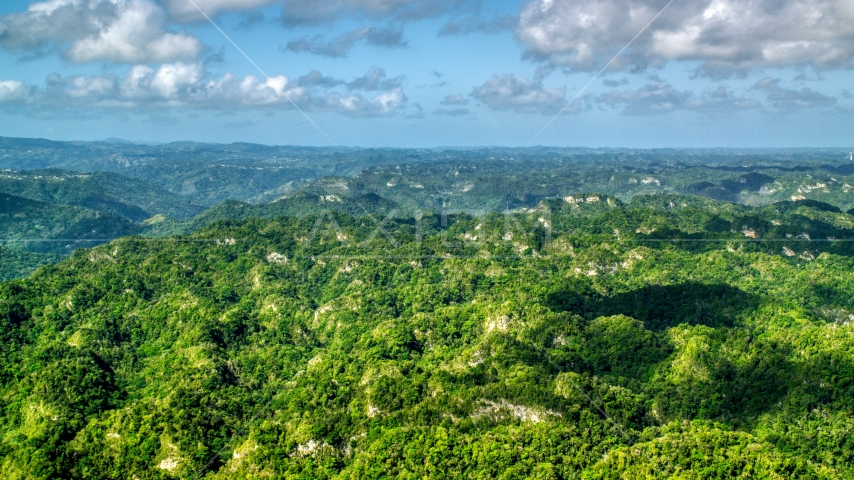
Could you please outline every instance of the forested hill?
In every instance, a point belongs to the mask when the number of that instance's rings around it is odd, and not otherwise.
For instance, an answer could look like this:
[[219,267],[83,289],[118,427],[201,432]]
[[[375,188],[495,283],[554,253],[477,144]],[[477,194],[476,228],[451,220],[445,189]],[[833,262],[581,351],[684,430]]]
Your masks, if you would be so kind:
[[0,282],[27,276],[41,266],[60,262],[63,257],[55,254],[45,254],[29,252],[25,251],[13,250],[0,246]]
[[799,202],[754,208],[675,196],[639,197],[628,204],[607,195],[588,194],[547,201],[522,213],[387,219],[330,211],[306,216],[221,221],[189,235],[156,240],[129,237],[77,254],[58,265],[45,267],[27,279],[0,284],[0,475],[4,478],[571,478],[853,478],[854,468],[854,258],[851,216],[824,204]]
[[[443,207],[474,212],[536,205],[542,198],[582,191],[595,191],[624,197],[652,193],[689,193],[734,202],[764,205],[796,196],[828,202],[850,210],[854,205],[851,195],[854,171],[846,149],[736,150],[717,149],[653,150],[562,148],[378,149],[271,146],[237,143],[228,145],[182,142],[160,145],[96,142],[64,142],[0,137],[0,168],[19,170],[61,169],[79,172],[111,172],[165,189],[190,204],[211,207],[228,200],[265,204],[294,194],[306,185],[329,176],[358,177],[364,194],[373,193],[403,205],[415,202],[423,209],[432,210]],[[156,213],[184,218],[180,215],[159,209]],[[137,187],[141,196],[148,188]],[[147,212],[153,211],[133,200]]]
[[0,236],[7,246],[35,252],[69,254],[76,249],[94,246],[122,236],[138,234],[144,231],[142,227],[112,213],[104,213],[76,206],[60,205],[52,205],[0,192]]
[[0,192],[14,195],[46,203],[62,205],[72,205],[115,214],[136,222],[141,222],[159,214],[181,219],[188,219],[202,212],[204,208],[198,205],[193,205],[185,198],[144,181],[106,172],[80,173],[55,169],[30,171],[0,171]]
[[[759,206],[785,201],[811,200],[825,202],[847,210],[854,206],[854,164],[831,165],[814,162],[771,165],[761,161],[757,164],[739,167],[714,163],[715,157],[680,157],[694,162],[665,161],[666,156],[638,159],[627,156],[612,157],[601,155],[576,157],[544,158],[528,162],[513,161],[505,158],[481,159],[475,162],[438,159],[432,162],[371,166],[351,179],[322,179],[311,184],[310,188],[326,190],[328,194],[357,193],[374,193],[413,210],[443,210],[476,213],[533,207],[546,198],[561,198],[578,192],[597,192],[611,195],[627,201],[636,196],[665,193],[698,196],[731,203]],[[730,162],[743,159],[731,157]]]

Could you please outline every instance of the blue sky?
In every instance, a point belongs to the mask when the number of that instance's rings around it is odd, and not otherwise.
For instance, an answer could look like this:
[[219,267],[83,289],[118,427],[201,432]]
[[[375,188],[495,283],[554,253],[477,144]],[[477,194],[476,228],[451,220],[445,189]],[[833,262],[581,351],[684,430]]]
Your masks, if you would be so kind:
[[[0,135],[71,140],[96,140],[111,137],[160,142],[184,140],[278,144],[413,147],[498,145],[533,145],[643,147],[777,147],[854,145],[854,2],[847,0],[666,0],[532,0],[528,1],[426,0],[55,0],[42,2],[8,0],[0,4]],[[194,3],[211,17],[267,76],[263,75],[200,14]],[[614,56],[640,32],[638,37],[619,57]]]

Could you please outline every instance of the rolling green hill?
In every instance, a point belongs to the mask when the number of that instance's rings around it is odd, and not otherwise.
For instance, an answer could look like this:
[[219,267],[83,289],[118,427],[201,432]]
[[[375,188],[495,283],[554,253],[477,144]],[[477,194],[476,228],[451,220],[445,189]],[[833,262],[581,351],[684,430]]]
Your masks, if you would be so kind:
[[[325,177],[357,177],[360,194],[374,193],[406,207],[433,210],[444,208],[472,212],[498,211],[506,208],[533,207],[542,199],[584,191],[602,192],[626,199],[639,194],[662,193],[692,193],[722,200],[761,205],[799,197],[823,201],[847,209],[854,207],[854,165],[847,163],[848,150],[832,149],[747,150],[729,149],[642,150],[622,149],[551,148],[391,149],[319,148],[256,145],[243,143],[225,145],[182,142],[160,145],[141,145],[101,142],[64,142],[0,137],[0,169],[29,170],[56,168],[81,172],[111,172],[150,183],[184,198],[190,204],[211,207],[228,200],[265,204],[297,193],[302,187]],[[181,219],[185,216],[157,210],[161,213]],[[152,211],[136,200],[131,202],[147,211]]]
[[62,255],[48,254],[43,254],[9,249],[0,246],[0,282],[22,277],[28,276],[40,266],[57,263],[63,259]]
[[566,149],[362,150],[181,143],[151,146],[0,138],[0,167],[79,170],[0,171],[0,283],[0,305],[0,478],[231,479],[493,478],[596,479],[651,478],[786,478],[845,479],[854,477],[854,202],[854,170],[833,151],[651,151]]
[[0,474],[5,478],[580,478],[852,478],[854,469],[854,269],[854,218],[822,203],[793,202],[758,208],[674,195],[621,199],[594,193],[543,202],[522,213],[401,218],[378,226],[374,219],[337,212],[303,216],[219,221],[190,235],[154,240],[131,237],[76,254],[60,264],[43,268],[29,278],[0,285]]
[[527,163],[502,159],[485,159],[475,162],[438,159],[432,162],[372,166],[351,178],[325,178],[311,184],[308,188],[325,191],[329,194],[340,194],[343,186],[349,195],[373,193],[398,203],[409,212],[442,210],[481,213],[533,207],[546,198],[560,198],[579,192],[598,192],[611,195],[628,202],[634,196],[666,193],[695,195],[721,201],[759,206],[785,201],[812,200],[831,204],[846,210],[854,206],[854,176],[836,173],[844,168],[816,164],[798,167],[756,166],[745,169],[700,163],[663,165],[655,162],[632,162],[627,159],[593,158],[586,162],[570,158],[543,158]]
[[0,237],[8,247],[35,252],[69,254],[78,248],[92,247],[119,237],[141,233],[144,228],[112,213],[104,213],[80,207],[61,205],[51,205],[0,192]]
[[[304,184],[328,175],[353,175],[366,166],[384,163],[405,157],[412,157],[413,151],[405,150],[387,156],[384,151],[341,148],[279,147],[239,143],[223,145],[182,142],[160,145],[141,145],[100,142],[59,142],[37,139],[0,138],[0,168],[19,170],[35,170],[56,168],[81,172],[111,172],[150,183],[182,197],[191,204],[211,207],[229,199],[257,203],[270,202],[294,192]],[[431,158],[430,152],[420,152],[418,157]]]
[[0,171],[0,192],[14,195],[46,203],[79,206],[94,210],[116,214],[135,222],[141,222],[159,214],[186,220],[203,211],[203,207],[190,204],[185,198],[143,181],[105,172],[81,173],[53,169],[33,171]]
[[302,217],[309,215],[344,213],[356,216],[371,215],[379,222],[389,215],[400,216],[407,211],[395,203],[372,193],[352,195],[348,192],[330,193],[325,189],[317,188],[313,185],[303,189],[292,196],[266,204],[251,204],[234,200],[226,201],[208,210],[187,221],[180,221],[165,217],[156,217],[145,222],[147,236],[160,237],[169,235],[190,233],[222,220],[238,220],[250,218],[270,219],[282,216]]

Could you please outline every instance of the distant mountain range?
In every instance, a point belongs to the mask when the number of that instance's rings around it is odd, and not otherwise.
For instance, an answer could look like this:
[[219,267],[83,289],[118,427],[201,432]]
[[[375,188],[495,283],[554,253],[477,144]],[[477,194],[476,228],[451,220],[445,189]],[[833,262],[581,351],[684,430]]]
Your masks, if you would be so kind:
[[140,141],[132,141],[120,138],[111,137],[101,141],[104,143],[114,144],[135,145],[142,145],[153,146],[162,145],[162,142]]
[[158,236],[188,233],[221,220],[304,216],[324,211],[379,217],[462,212],[473,215],[530,209],[544,202],[582,192],[597,192],[629,203],[635,197],[664,194],[687,194],[727,202],[759,206],[811,200],[854,212],[854,165],[847,163],[847,149],[731,150],[651,150],[562,148],[376,149],[280,147],[239,143],[226,145],[179,142],[161,145],[142,145],[117,139],[106,142],[64,142],[0,137],[0,190],[19,211],[9,216],[4,228],[6,246],[21,250],[65,254],[80,246],[90,246],[127,234]]

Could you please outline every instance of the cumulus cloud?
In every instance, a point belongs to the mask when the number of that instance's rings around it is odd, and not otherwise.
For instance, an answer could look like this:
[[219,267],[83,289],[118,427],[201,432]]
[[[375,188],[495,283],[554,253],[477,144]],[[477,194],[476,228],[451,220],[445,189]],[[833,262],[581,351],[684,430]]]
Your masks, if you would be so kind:
[[837,99],[805,87],[798,90],[784,88],[780,85],[782,80],[769,77],[765,77],[754,85],[754,89],[764,92],[767,96],[768,106],[768,111],[775,113],[787,113],[802,109],[833,106],[837,103]]
[[0,104],[10,102],[21,101],[25,99],[27,95],[27,88],[22,82],[16,81],[0,81]]
[[331,110],[351,116],[356,116],[360,117],[369,116],[383,116],[391,114],[406,104],[407,99],[401,88],[396,88],[390,91],[383,92],[370,99],[365,98],[361,95],[344,95],[337,93],[333,93],[329,95],[320,104],[313,106],[317,109]]
[[144,65],[135,65],[125,77],[121,85],[121,96],[126,99],[178,100],[190,94],[203,77],[204,73],[201,65],[177,63],[178,64],[165,64],[156,70]]
[[286,50],[294,52],[303,52],[335,58],[345,57],[351,48],[356,44],[363,41],[367,45],[386,47],[406,47],[401,30],[384,29],[373,27],[349,31],[344,33],[334,40],[327,40],[322,36],[305,37],[287,44]]
[[19,112],[26,107],[31,112],[61,109],[103,109],[145,111],[179,108],[230,111],[237,109],[292,109],[294,104],[307,111],[331,111],[358,117],[390,115],[406,107],[407,98],[399,86],[367,95],[360,93],[334,91],[331,87],[343,85],[343,81],[332,81],[315,71],[296,80],[281,75],[268,78],[259,78],[251,75],[240,78],[228,73],[218,78],[209,78],[201,63],[182,63],[162,64],[156,69],[143,65],[135,65],[121,78],[111,75],[61,77],[55,73],[47,78],[44,87],[30,88],[18,81],[0,81],[0,108]]
[[195,59],[203,51],[203,45],[197,38],[184,32],[176,33],[164,30],[166,18],[164,11],[150,0],[51,0],[32,4],[25,12],[10,14],[0,18],[0,47],[17,52],[37,52],[46,48],[57,48],[64,52],[65,58],[78,63],[101,61],[123,63],[143,63]]
[[492,109],[502,111],[513,111],[519,113],[531,113],[554,114],[561,110],[567,103],[565,96],[565,88],[558,89],[554,88],[545,88],[540,82],[532,82],[513,74],[504,74],[495,76],[479,87],[475,88],[470,95],[474,98],[482,102]]
[[451,109],[439,109],[433,112],[435,114],[433,115],[449,116],[453,117],[469,115],[472,112],[467,108],[453,108]]
[[622,115],[647,115],[662,114],[677,111],[696,111],[714,113],[729,113],[758,108],[762,105],[756,100],[748,96],[737,95],[725,87],[721,87],[714,91],[701,93],[699,96],[689,91],[679,91],[668,83],[657,78],[653,78],[650,82],[636,90],[613,91],[596,97],[596,101],[600,104],[615,107],[622,107]]
[[[675,2],[636,42],[624,57],[615,62],[614,68],[627,68],[631,66],[658,65],[670,60],[689,60],[702,62],[701,72],[713,76],[722,76],[756,67],[783,67],[793,65],[806,65],[821,69],[854,68],[854,3],[848,0],[699,0],[688,2]],[[598,69],[634,37],[666,4],[666,0],[533,0],[523,8],[516,32],[518,39],[526,45],[529,56],[545,60],[554,65],[589,71]]]
[[320,72],[316,70],[314,70],[298,79],[298,83],[300,86],[311,87],[323,87],[330,88],[345,84],[345,81],[331,77],[325,76]]
[[596,99],[599,103],[611,106],[623,106],[623,114],[632,115],[665,113],[684,108],[693,95],[689,92],[678,91],[668,84],[660,81],[647,84],[636,90],[616,91],[601,95]]
[[438,32],[438,36],[466,35],[474,33],[495,34],[514,29],[518,20],[516,16],[508,14],[504,16],[488,19],[484,19],[476,15],[469,16],[462,19],[457,19],[449,20],[446,24],[442,26]]
[[388,78],[384,69],[375,67],[363,76],[357,78],[346,84],[349,90],[359,90],[370,91],[391,90],[400,88],[404,77]]
[[444,98],[440,103],[446,106],[468,105],[470,102],[461,95],[449,95]]

